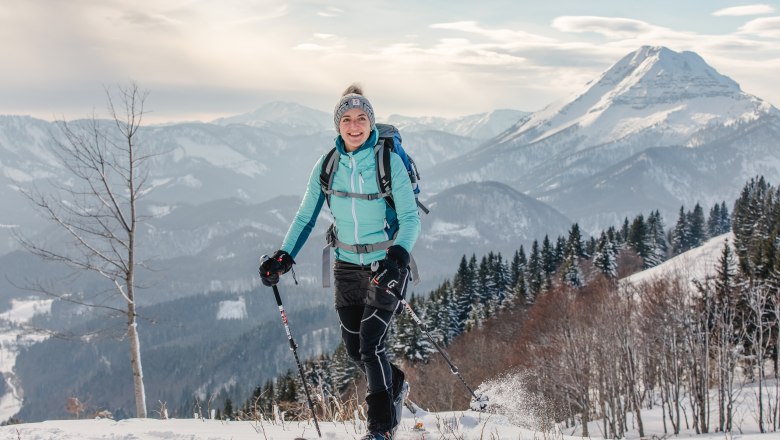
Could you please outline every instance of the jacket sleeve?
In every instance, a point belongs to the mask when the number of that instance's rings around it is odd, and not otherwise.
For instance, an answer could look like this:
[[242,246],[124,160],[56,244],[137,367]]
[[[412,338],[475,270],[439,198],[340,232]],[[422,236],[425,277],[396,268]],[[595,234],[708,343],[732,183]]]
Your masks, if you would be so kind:
[[325,201],[325,196],[321,189],[319,180],[322,161],[324,160],[324,155],[317,162],[312,170],[302,202],[288,231],[280,249],[287,252],[294,258],[296,256],[305,243],[314,227],[318,216]]
[[392,194],[399,225],[399,229],[394,243],[403,247],[411,254],[413,248],[420,233],[421,225],[415,197],[407,171],[401,158],[396,153],[390,154],[392,179]]

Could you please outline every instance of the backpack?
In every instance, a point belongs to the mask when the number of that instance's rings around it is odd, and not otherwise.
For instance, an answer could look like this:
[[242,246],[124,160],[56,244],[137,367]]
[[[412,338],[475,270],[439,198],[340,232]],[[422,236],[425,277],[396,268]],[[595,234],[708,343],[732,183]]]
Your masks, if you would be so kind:
[[352,197],[369,200],[383,198],[390,207],[395,210],[395,206],[392,196],[392,186],[390,164],[390,153],[395,152],[402,160],[409,175],[417,206],[427,215],[429,211],[419,200],[420,189],[418,182],[420,178],[416,165],[413,160],[403,149],[401,135],[394,125],[377,123],[376,126],[379,132],[379,139],[374,149],[376,155],[377,173],[377,183],[381,193],[375,194],[361,194],[348,192],[334,191],[332,187],[333,177],[338,166],[339,155],[335,147],[327,153],[323,161],[320,176],[320,182],[322,190],[330,207],[330,195],[334,194],[345,197]]
[[[417,205],[426,215],[430,211],[420,202],[418,196],[420,192],[418,182],[420,177],[415,164],[411,157],[406,153],[401,144],[401,136],[397,128],[389,124],[382,124],[376,123],[379,134],[379,138],[374,148],[377,170],[376,174],[377,182],[380,193],[372,194],[364,194],[332,190],[333,177],[338,166],[339,154],[335,147],[328,152],[323,160],[320,172],[320,186],[330,207],[330,195],[371,200],[382,198],[395,211],[395,206],[392,195],[392,184],[390,164],[390,155],[392,151],[400,156],[409,175]],[[323,249],[323,260],[322,271],[323,287],[330,287],[330,249],[334,247],[358,253],[367,253],[385,249],[393,244],[393,239],[381,243],[369,244],[350,245],[337,240],[334,222],[326,233],[326,240],[327,244]],[[419,283],[420,279],[416,263],[412,255],[410,263],[414,285]]]

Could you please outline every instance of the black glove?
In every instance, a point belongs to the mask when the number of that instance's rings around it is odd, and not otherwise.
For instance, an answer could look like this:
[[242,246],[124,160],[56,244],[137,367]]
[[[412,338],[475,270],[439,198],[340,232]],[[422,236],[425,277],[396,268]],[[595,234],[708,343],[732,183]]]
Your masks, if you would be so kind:
[[408,278],[408,267],[410,259],[409,253],[400,245],[392,245],[387,249],[385,258],[372,264],[372,277],[371,282],[379,288],[383,289],[394,295],[400,299],[404,298],[407,276]]
[[280,275],[289,272],[295,262],[292,257],[286,252],[278,249],[270,258],[266,256],[261,257],[261,261],[259,271],[262,283],[267,286],[272,286],[278,284]]

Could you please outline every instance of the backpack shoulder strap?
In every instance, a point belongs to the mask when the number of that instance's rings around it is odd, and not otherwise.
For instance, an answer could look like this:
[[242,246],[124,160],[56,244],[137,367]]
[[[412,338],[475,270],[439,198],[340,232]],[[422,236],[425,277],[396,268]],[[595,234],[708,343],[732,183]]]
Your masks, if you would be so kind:
[[330,196],[332,193],[332,184],[336,169],[338,168],[339,155],[337,149],[334,147],[326,154],[321,164],[320,177],[320,184],[323,192],[326,196],[326,201],[330,207]]
[[383,142],[379,142],[375,148],[375,152],[377,171],[376,173],[377,183],[381,195],[385,200],[391,209],[395,210],[394,201],[392,197],[392,176],[391,169],[390,154],[392,151],[392,138],[384,138]]

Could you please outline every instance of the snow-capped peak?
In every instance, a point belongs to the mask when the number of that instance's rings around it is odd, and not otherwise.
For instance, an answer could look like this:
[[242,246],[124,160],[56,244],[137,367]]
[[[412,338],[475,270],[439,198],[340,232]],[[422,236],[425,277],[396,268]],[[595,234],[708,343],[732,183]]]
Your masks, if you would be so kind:
[[501,141],[533,143],[575,127],[582,128],[576,132],[579,150],[621,139],[662,125],[666,126],[659,144],[684,144],[693,133],[712,124],[723,124],[755,119],[762,114],[777,110],[759,99],[743,92],[735,81],[719,73],[694,52],[676,52],[664,47],[644,46],[622,58],[582,91],[565,100],[553,104],[533,115],[512,133],[508,133]]

